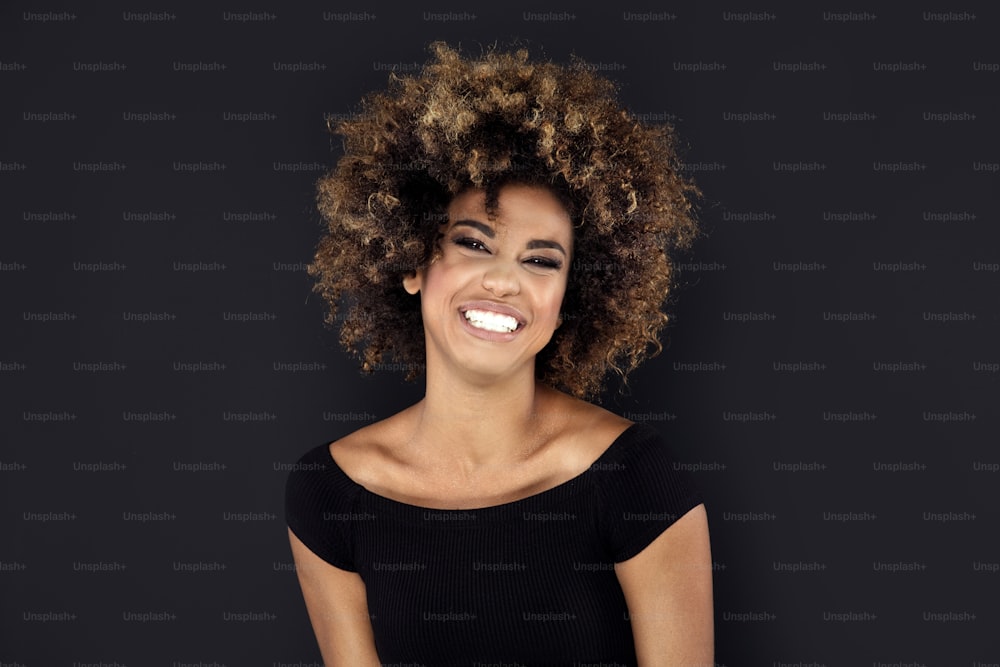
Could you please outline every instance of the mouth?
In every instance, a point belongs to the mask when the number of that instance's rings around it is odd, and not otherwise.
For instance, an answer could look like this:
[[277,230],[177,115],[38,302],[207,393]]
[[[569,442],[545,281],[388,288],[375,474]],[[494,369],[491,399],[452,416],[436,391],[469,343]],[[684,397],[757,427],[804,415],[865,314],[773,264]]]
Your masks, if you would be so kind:
[[478,303],[468,304],[459,309],[461,314],[469,326],[477,330],[490,333],[509,334],[516,332],[525,325],[525,318],[515,309],[506,305],[482,302]]
[[520,324],[514,317],[485,310],[471,309],[463,313],[467,321],[475,328],[498,333],[507,333],[512,332],[518,328]]

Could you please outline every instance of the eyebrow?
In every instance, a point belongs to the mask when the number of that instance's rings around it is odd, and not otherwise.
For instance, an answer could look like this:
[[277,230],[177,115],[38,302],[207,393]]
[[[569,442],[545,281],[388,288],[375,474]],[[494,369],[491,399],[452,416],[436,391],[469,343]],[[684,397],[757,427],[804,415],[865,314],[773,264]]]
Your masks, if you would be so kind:
[[474,220],[463,219],[456,221],[453,225],[453,227],[462,226],[468,226],[476,229],[491,239],[495,239],[495,232],[493,228],[481,222]]
[[[464,226],[471,227],[479,231],[489,238],[494,239],[496,234],[493,228],[486,224],[475,220],[463,219],[455,222],[452,227]],[[538,239],[534,239],[527,242],[526,247],[530,249],[549,248],[557,250],[565,256],[569,256],[561,244],[553,240]]]

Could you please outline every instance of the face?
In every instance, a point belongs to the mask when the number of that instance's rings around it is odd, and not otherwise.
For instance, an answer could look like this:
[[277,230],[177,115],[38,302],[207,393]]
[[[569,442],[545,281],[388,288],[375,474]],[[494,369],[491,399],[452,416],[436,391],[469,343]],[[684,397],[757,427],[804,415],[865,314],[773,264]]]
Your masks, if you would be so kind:
[[448,221],[442,226],[441,253],[429,266],[403,281],[409,294],[419,294],[427,343],[428,378],[435,364],[449,365],[459,371],[492,376],[523,372],[534,373],[534,356],[546,345],[560,323],[559,312],[566,289],[572,250],[572,223],[568,213],[553,193],[543,187],[511,184],[500,189],[495,219],[490,220],[485,207],[485,192],[472,188],[455,197],[447,209]]

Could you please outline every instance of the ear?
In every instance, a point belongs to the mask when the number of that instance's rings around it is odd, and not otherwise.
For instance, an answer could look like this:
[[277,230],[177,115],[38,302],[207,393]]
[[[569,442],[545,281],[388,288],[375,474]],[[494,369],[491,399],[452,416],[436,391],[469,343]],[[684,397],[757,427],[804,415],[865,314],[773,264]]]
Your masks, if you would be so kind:
[[555,328],[557,329],[561,326],[563,322],[563,318],[561,314],[562,313],[560,313],[557,318],[556,324]]
[[423,269],[419,269],[403,276],[403,285],[406,292],[412,295],[419,293],[422,287],[423,277]]

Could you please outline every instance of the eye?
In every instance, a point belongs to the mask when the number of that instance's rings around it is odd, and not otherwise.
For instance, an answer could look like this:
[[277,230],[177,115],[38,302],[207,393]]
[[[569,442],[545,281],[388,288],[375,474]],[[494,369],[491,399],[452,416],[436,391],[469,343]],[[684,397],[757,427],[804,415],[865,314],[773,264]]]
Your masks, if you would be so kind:
[[461,237],[451,240],[454,244],[471,250],[489,252],[489,249],[480,241],[474,238],[468,237]]
[[529,264],[540,268],[553,269],[559,269],[563,266],[561,261],[545,257],[531,257],[524,261]]

